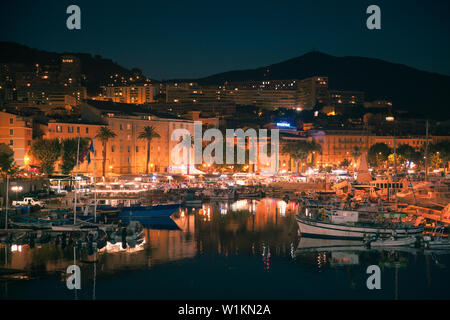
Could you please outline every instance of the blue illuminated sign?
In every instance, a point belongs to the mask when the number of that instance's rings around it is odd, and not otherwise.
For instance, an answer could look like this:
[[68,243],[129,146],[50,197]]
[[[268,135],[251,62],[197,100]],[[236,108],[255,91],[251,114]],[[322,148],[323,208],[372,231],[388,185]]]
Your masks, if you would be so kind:
[[291,127],[290,123],[286,122],[279,122],[275,124],[277,125],[275,126],[280,127]]

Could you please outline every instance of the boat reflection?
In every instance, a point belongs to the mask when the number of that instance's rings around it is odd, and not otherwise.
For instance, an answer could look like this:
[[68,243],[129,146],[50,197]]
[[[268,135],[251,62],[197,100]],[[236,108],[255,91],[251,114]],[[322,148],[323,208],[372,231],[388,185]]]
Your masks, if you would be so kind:
[[[34,232],[21,235],[20,242],[3,244],[5,254],[0,257],[0,263],[7,269],[12,269],[35,273],[62,272],[69,264],[73,264],[73,248],[76,247],[76,255],[81,263],[92,260],[93,254],[97,254],[98,273],[106,272],[111,273],[124,269],[147,268],[157,265],[188,258],[192,258],[204,253],[228,256],[242,254],[258,255],[264,253],[267,263],[271,255],[291,256],[292,252],[292,243],[297,239],[294,215],[299,209],[297,204],[271,199],[256,200],[252,199],[233,202],[219,202],[203,204],[201,208],[183,207],[170,218],[152,218],[140,220],[144,227],[142,242],[133,243],[127,240],[125,244],[119,239],[105,241],[103,245],[96,248],[87,244],[78,247],[78,235],[66,233],[54,233]],[[33,239],[33,244],[30,243],[29,239]]]

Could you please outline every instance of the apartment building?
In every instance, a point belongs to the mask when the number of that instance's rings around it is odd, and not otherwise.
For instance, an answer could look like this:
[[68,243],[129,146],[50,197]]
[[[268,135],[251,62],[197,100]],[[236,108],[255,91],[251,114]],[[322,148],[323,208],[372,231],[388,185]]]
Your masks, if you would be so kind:
[[9,113],[2,111],[0,114],[0,142],[10,146],[10,147],[14,152],[14,161],[17,166],[22,167],[28,164],[33,130],[31,119],[15,115],[16,114]]
[[150,84],[143,84],[145,85],[125,86],[110,86],[104,87],[104,96],[101,97],[105,100],[110,100],[114,102],[122,103],[137,104],[144,104],[151,103],[155,102],[154,97],[154,87]]

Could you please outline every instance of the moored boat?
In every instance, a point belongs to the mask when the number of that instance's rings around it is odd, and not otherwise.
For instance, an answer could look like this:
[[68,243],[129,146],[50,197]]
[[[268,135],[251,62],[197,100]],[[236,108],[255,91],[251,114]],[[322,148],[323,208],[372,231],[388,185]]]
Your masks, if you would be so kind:
[[400,238],[391,237],[388,239],[377,239],[368,243],[370,247],[390,247],[409,246],[414,246],[417,241],[418,240],[414,237],[410,237]]
[[388,237],[394,235],[399,238],[411,236],[420,236],[423,231],[423,227],[415,227],[410,225],[398,224],[392,224],[363,222],[359,222],[357,218],[357,214],[353,214],[351,219],[342,218],[339,222],[331,221],[326,221],[312,218],[304,217],[297,215],[296,218],[299,228],[299,232],[302,236],[335,239],[348,239],[361,240],[370,238],[374,236]]
[[180,205],[178,204],[163,204],[165,205],[143,206],[138,206],[124,207],[120,213],[118,217],[119,219],[124,218],[128,218],[132,217],[133,219],[141,217],[145,218],[150,217],[170,217],[175,211],[179,209]]

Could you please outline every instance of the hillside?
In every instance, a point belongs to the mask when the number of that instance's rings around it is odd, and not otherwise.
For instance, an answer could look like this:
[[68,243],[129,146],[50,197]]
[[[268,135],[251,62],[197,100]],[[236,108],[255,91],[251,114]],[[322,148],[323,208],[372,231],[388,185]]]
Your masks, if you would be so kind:
[[100,86],[106,84],[110,81],[109,76],[113,74],[119,74],[127,79],[131,76],[139,75],[142,79],[144,77],[139,69],[134,69],[130,70],[123,67],[109,59],[97,55],[93,56],[87,53],[77,53],[65,52],[61,53],[49,52],[27,47],[16,43],[8,42],[0,42],[0,63],[21,63],[27,66],[31,67],[37,63],[41,65],[60,65],[60,56],[67,55],[73,55],[78,57],[81,61],[81,72],[87,77],[84,83],[89,93],[94,93],[98,92]]
[[334,89],[353,90],[364,91],[368,101],[380,99],[391,99],[395,108],[433,117],[450,119],[450,101],[447,96],[450,91],[450,76],[418,70],[414,68],[381,60],[361,57],[337,57],[318,52],[311,52],[302,56],[268,66],[255,69],[225,72],[196,80],[204,84],[222,83],[226,81],[293,79],[301,79],[317,75],[329,77],[329,88]]

